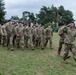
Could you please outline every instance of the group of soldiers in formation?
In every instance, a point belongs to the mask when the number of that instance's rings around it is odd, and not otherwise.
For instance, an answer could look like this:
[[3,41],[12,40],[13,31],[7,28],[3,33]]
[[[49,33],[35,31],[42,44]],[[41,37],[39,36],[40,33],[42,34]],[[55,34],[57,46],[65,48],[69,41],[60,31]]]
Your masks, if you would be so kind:
[[[53,30],[50,25],[45,29],[43,28],[45,27],[40,24],[38,25],[33,25],[32,27],[28,26],[30,25],[28,24],[23,25],[20,21],[18,24],[12,24],[12,23],[11,21],[7,21],[9,22],[2,24],[4,25],[0,25],[0,44],[3,45],[3,46],[8,48],[12,50],[13,52],[14,48],[14,47],[19,48],[23,49],[21,50],[26,50],[24,49],[29,47],[33,50],[37,48],[38,47],[42,49],[42,50],[46,47],[48,42],[49,42],[50,48],[53,49],[52,46],[52,44]],[[66,59],[70,58],[69,53],[69,51],[71,51],[73,55],[73,57],[76,63],[76,48],[74,43],[75,41],[76,34],[76,30],[74,28],[74,23],[72,22],[68,25],[70,26],[65,25],[60,28],[58,32],[58,34],[60,37],[58,51],[58,55],[60,55],[63,43],[64,45],[64,52],[63,59],[64,63],[67,63]]]
[[4,24],[1,26],[0,27],[0,44],[3,44],[1,45],[8,47],[6,48],[10,48],[13,52],[14,48],[15,45],[16,47],[17,48],[21,48],[23,51],[24,49],[29,47],[33,50],[39,46],[41,49],[45,49],[43,48],[46,47],[49,40],[50,46],[51,49],[52,47],[52,43],[53,29],[52,30],[51,26],[47,26],[49,27],[47,29],[43,29],[45,28],[40,24],[38,25],[34,25],[31,27],[28,23],[24,25],[20,22],[17,24],[12,24],[11,20],[10,22],[9,20],[8,22]]

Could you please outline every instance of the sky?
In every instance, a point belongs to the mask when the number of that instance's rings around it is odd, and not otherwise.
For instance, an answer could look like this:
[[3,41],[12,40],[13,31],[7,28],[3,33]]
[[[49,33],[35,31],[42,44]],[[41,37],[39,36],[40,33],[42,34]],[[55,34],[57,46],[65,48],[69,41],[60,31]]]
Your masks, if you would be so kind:
[[23,11],[27,11],[35,13],[39,13],[41,7],[44,6],[45,6],[49,7],[47,6],[51,7],[52,5],[52,4],[57,7],[61,6],[60,5],[64,6],[65,9],[68,10],[72,11],[74,16],[75,21],[76,19],[76,1],[74,0],[4,0],[5,4],[5,9],[6,7],[5,11],[7,11],[6,16],[5,15],[6,19],[10,19],[10,17],[16,15],[20,17],[21,18],[22,17],[22,13]]

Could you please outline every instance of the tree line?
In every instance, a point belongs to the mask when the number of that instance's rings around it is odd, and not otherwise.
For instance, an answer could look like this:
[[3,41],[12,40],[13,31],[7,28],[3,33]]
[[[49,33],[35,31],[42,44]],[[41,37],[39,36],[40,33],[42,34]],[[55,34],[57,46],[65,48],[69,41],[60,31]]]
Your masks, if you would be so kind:
[[[30,12],[26,10],[25,9],[23,13],[22,11],[22,16],[20,19],[19,16],[15,15],[12,15],[10,19],[12,20],[16,20],[20,21],[24,23],[29,22],[35,23],[39,23],[43,25],[47,24],[48,23],[52,23],[56,25],[56,26],[61,25],[65,24],[64,23],[68,24],[69,22],[74,21],[73,15],[72,11],[68,10],[65,9],[64,6],[60,5],[62,6],[56,7],[53,5],[49,7],[45,6],[42,6],[42,7],[39,12],[40,13],[36,14],[32,12]],[[5,18],[6,13],[5,8],[5,4],[3,0],[0,0],[0,22],[7,20]]]

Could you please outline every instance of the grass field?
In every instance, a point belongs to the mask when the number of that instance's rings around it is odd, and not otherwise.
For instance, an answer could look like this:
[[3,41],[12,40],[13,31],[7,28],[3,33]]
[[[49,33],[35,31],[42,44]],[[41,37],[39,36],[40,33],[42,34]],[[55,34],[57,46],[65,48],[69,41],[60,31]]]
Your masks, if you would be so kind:
[[43,50],[37,49],[33,51],[30,49],[24,50],[26,51],[18,50],[12,51],[8,50],[5,48],[1,46],[0,47],[0,75],[75,75],[76,73],[76,66],[74,65],[74,61],[72,57],[69,59],[68,60],[68,64],[66,64],[62,63],[63,49],[60,57],[58,55],[57,57],[58,42],[59,38],[57,34],[58,33],[54,33],[53,40],[53,45],[54,49],[52,51],[49,47],[49,45]]

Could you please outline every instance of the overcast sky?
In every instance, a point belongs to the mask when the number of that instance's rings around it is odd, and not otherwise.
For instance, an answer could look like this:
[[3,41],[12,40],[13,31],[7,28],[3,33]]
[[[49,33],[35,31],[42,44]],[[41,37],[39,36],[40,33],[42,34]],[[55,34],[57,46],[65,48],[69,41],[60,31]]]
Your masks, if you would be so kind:
[[22,12],[25,11],[29,11],[35,13],[39,13],[40,8],[43,6],[47,6],[51,7],[52,4],[57,7],[60,7],[58,6],[63,5],[66,10],[71,10],[73,13],[75,21],[76,19],[76,1],[74,0],[4,0],[5,2],[5,6],[7,13],[6,12],[6,17],[8,20],[11,16],[16,15],[20,17],[22,16]]

